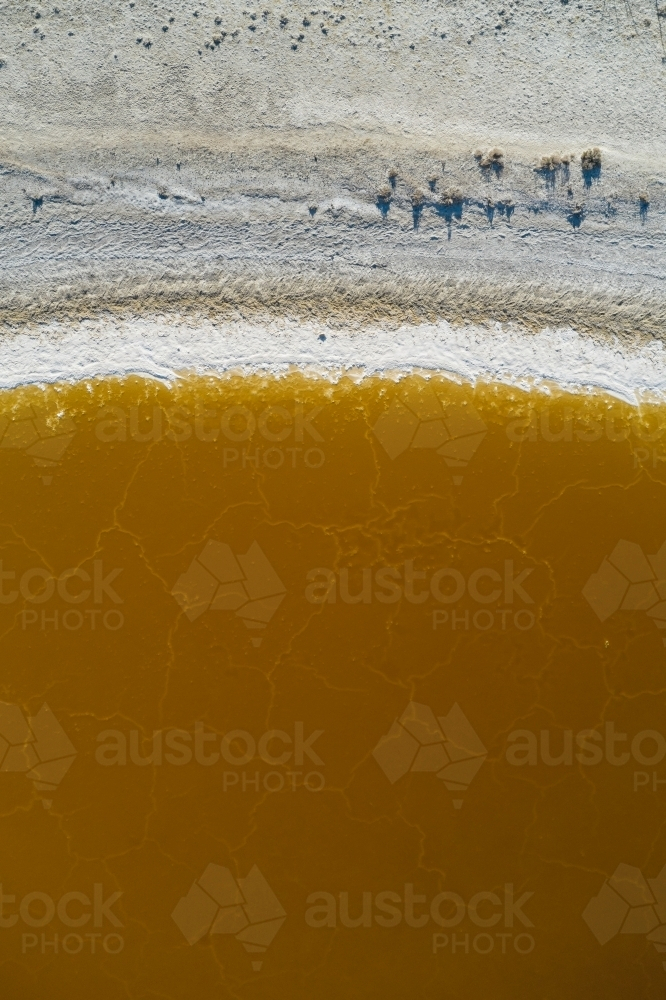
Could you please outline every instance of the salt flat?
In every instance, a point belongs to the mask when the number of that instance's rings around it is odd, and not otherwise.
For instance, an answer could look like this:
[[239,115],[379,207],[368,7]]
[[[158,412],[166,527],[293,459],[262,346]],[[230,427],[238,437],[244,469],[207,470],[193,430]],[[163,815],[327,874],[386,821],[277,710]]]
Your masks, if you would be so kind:
[[333,4],[326,10],[289,2],[253,9],[234,2],[101,2],[93,6],[66,0],[57,6],[0,3],[0,105],[3,109],[0,155],[0,319],[9,331],[48,321],[71,323],[104,313],[230,317],[270,314],[355,322],[514,322],[533,329],[565,325],[594,337],[660,338],[665,326],[666,89],[666,7],[644,0],[544,4],[530,1]]

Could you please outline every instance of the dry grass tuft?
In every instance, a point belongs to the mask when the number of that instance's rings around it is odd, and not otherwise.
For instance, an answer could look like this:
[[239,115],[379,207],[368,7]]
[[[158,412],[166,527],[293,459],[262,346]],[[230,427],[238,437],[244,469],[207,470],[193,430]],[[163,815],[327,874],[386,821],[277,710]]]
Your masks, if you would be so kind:
[[558,153],[554,153],[547,155],[542,155],[534,169],[538,172],[552,174],[561,169],[567,171],[571,162],[575,158],[573,154],[567,153],[562,154]]
[[602,155],[601,150],[597,147],[586,149],[581,155],[581,165],[583,171],[592,171],[601,167],[602,159]]
[[475,150],[473,155],[482,169],[493,169],[497,171],[504,169],[504,153],[502,149],[498,147],[492,147],[485,152],[480,149]]
[[459,205],[463,203],[464,199],[463,193],[460,189],[454,188],[452,189],[448,189],[442,192],[440,199],[440,203],[445,206]]

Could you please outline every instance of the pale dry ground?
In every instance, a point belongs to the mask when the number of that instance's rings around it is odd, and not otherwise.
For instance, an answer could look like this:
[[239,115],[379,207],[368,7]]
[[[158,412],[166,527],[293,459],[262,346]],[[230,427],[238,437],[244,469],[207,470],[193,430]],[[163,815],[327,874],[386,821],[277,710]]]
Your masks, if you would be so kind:
[[[0,0],[0,320],[14,329],[28,323],[104,312],[279,313],[367,320],[515,320],[533,328],[555,323],[590,331],[661,337],[666,327],[666,60],[666,5],[660,0],[397,2],[336,3],[325,9],[286,1],[249,9],[237,2],[58,1],[35,5]],[[601,148],[601,169],[584,175],[580,153],[593,145]],[[504,166],[481,168],[473,153],[501,147]],[[543,155],[576,154],[569,165],[535,171]],[[390,200],[377,200],[391,169],[397,171]]]

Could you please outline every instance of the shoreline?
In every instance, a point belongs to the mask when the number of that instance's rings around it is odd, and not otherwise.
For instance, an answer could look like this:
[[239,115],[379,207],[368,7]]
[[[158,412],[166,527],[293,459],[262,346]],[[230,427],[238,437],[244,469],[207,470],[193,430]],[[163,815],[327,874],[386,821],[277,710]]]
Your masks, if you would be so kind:
[[317,321],[279,320],[214,322],[208,319],[171,315],[129,320],[110,317],[73,324],[44,324],[30,332],[18,332],[0,339],[0,389],[8,390],[30,385],[66,383],[137,376],[169,383],[180,379],[256,375],[281,378],[294,372],[335,382],[347,376],[359,381],[372,376],[396,380],[408,375],[437,376],[466,385],[493,384],[543,393],[606,394],[635,406],[666,403],[666,350],[660,340],[632,343],[625,338],[593,337],[570,328],[545,328],[536,334],[513,324],[455,326],[448,323],[384,325],[327,324]]

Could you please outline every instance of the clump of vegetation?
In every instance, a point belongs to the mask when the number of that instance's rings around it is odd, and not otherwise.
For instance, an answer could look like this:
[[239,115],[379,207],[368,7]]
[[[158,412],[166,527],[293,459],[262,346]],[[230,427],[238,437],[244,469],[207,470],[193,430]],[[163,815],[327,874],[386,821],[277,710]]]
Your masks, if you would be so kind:
[[479,148],[473,154],[481,169],[492,169],[499,173],[504,167],[504,153],[502,149],[498,147],[492,147],[485,152]]
[[392,188],[395,189],[396,185],[397,179],[399,175],[397,168],[393,167],[389,169],[387,174],[389,182]]
[[415,188],[411,194],[411,198],[413,225],[416,231],[419,227],[421,214],[425,205],[426,197],[425,193],[419,188]]
[[597,147],[585,150],[581,155],[581,166],[584,182],[587,188],[591,187],[592,180],[599,179],[601,172],[602,157],[601,150]]
[[550,155],[541,157],[538,169],[545,172],[550,172],[555,170],[561,166],[561,159],[559,154],[552,154]]
[[465,199],[461,190],[457,188],[453,188],[451,189],[447,189],[442,192],[440,199],[441,205],[448,207],[462,204]]
[[566,154],[553,153],[549,155],[542,155],[535,168],[536,171],[546,173],[553,173],[561,169],[567,170],[571,162],[574,158],[573,154],[564,153]]
[[390,207],[393,191],[392,187],[388,184],[384,184],[377,190],[375,203],[383,218],[386,218]]
[[439,178],[436,173],[432,173],[427,177],[427,181],[431,192],[434,192],[436,188],[437,182]]
[[557,176],[561,173],[566,182],[569,177],[569,165],[572,159],[571,154],[552,153],[552,154],[541,156],[534,169],[538,173],[542,176],[550,187],[554,187]]
[[449,239],[451,236],[451,229],[454,219],[460,221],[462,217],[464,198],[463,192],[458,188],[448,188],[443,191],[435,207],[437,214],[445,219],[449,233]]
[[645,191],[639,192],[639,202],[642,207],[646,207],[649,205],[650,201],[648,193]]
[[583,172],[591,172],[601,168],[602,158],[601,150],[597,147],[586,149],[581,155],[581,164]]

